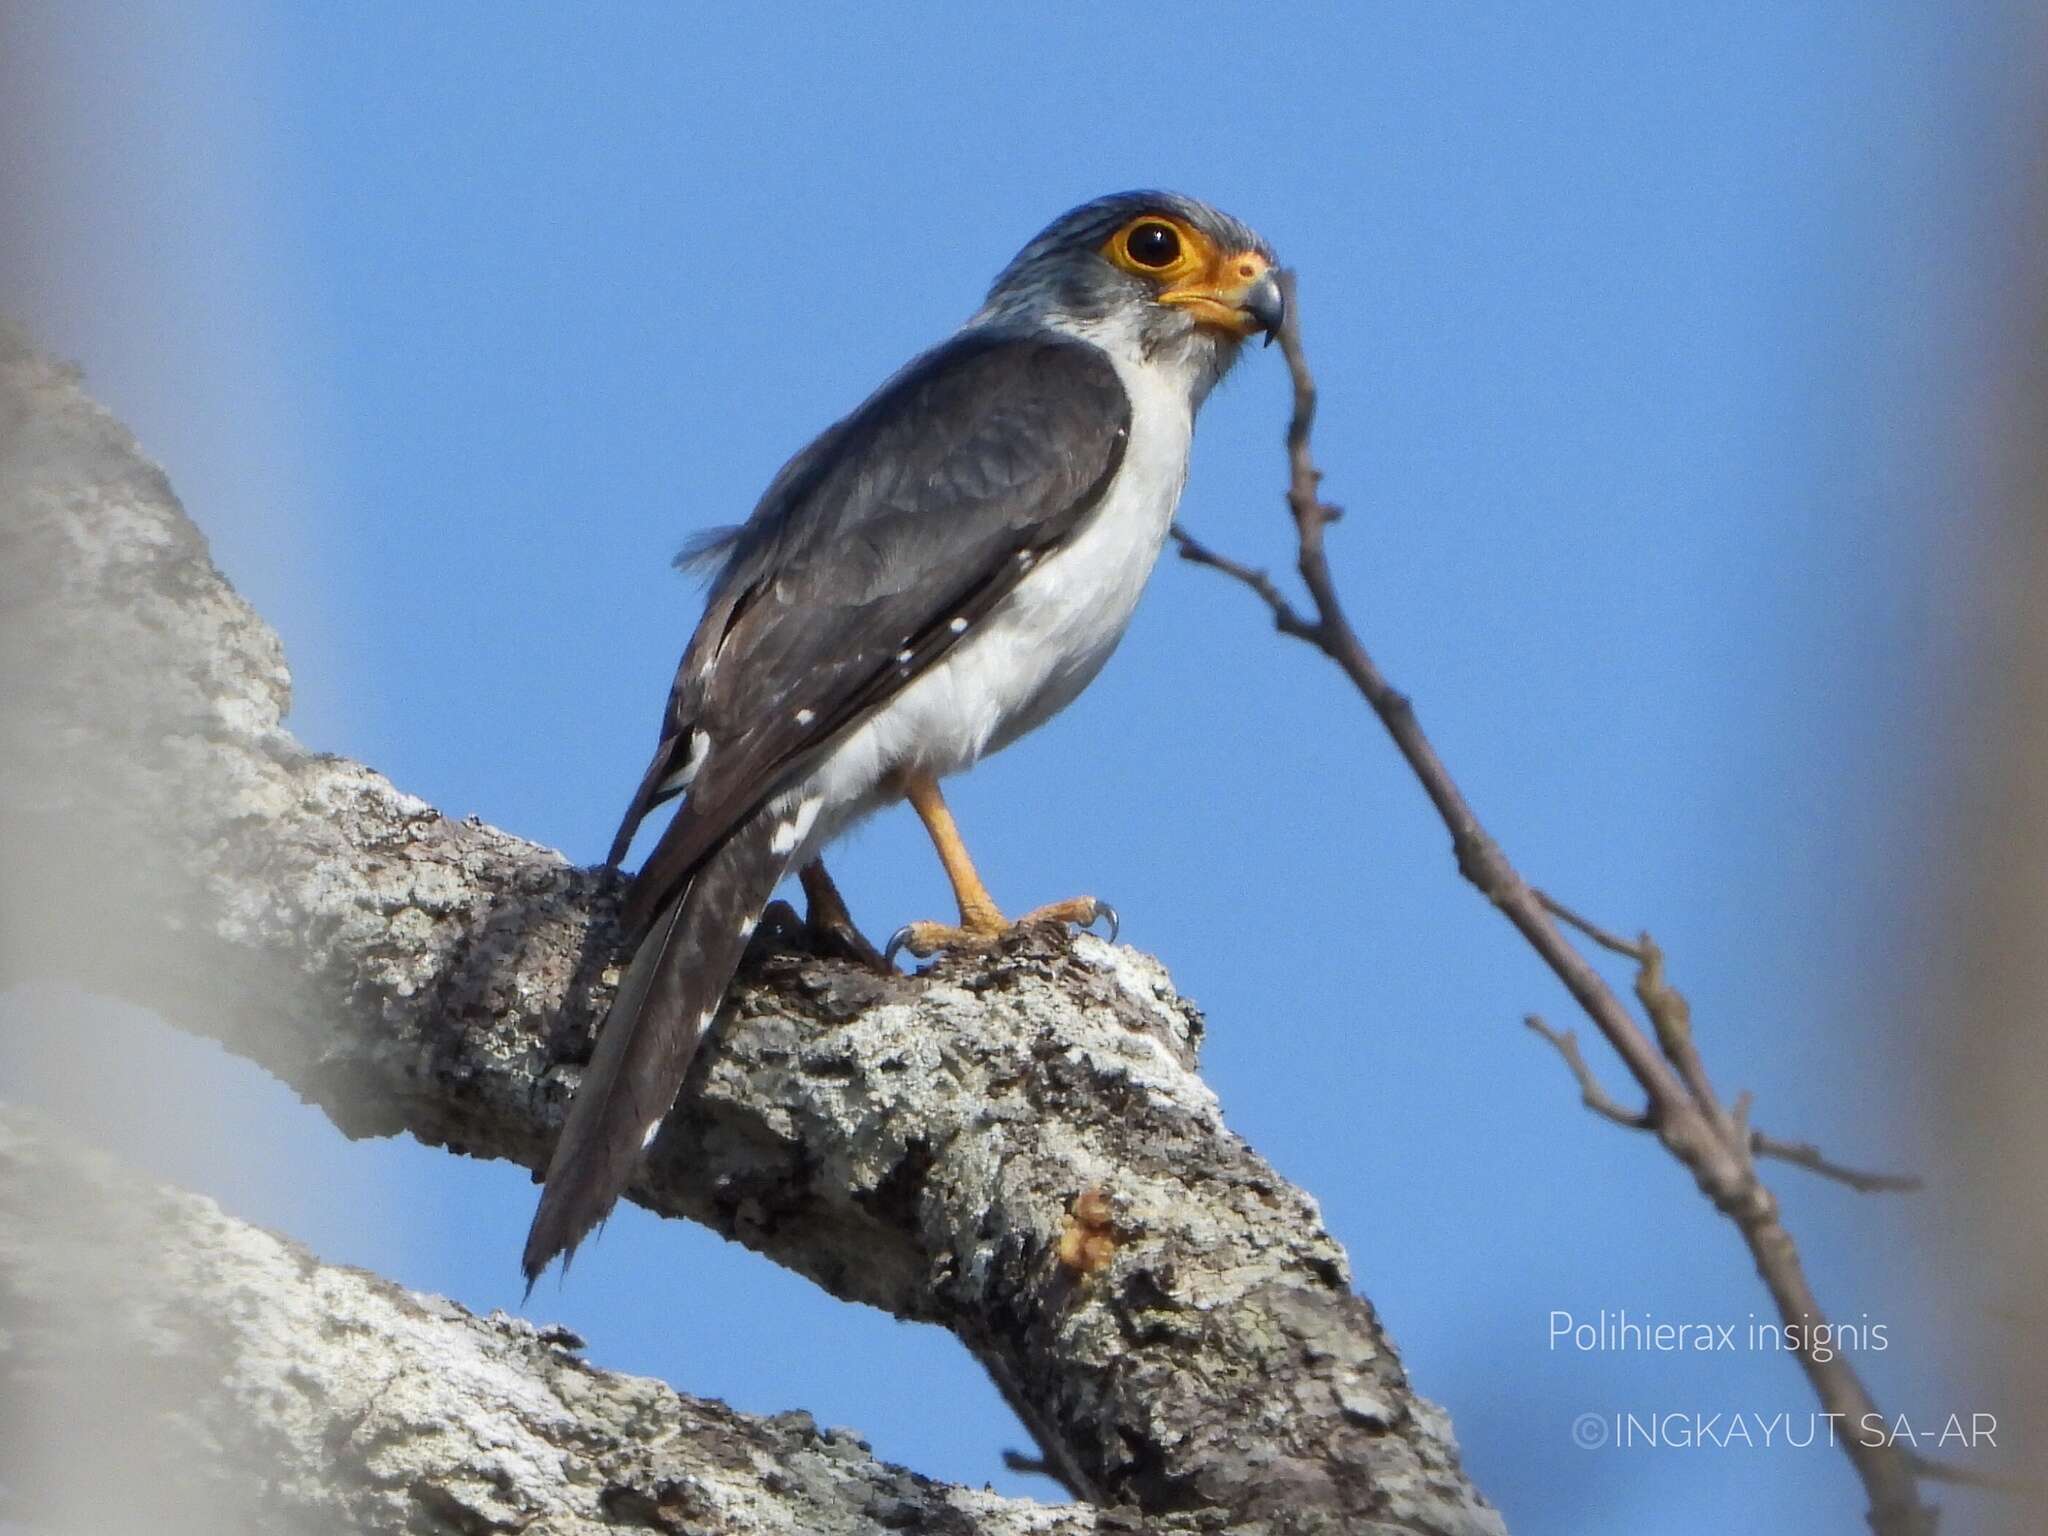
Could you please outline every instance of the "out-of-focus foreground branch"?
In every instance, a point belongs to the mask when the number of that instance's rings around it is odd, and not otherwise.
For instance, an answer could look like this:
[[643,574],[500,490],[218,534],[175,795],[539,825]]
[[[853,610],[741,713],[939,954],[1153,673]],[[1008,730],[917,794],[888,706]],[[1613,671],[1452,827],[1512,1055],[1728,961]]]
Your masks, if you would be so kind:
[[[1747,1092],[1729,1106],[1718,1096],[1696,1045],[1685,999],[1666,981],[1662,954],[1650,939],[1623,941],[1571,913],[1529,884],[1484,827],[1421,727],[1410,700],[1386,680],[1345,614],[1325,552],[1325,530],[1340,514],[1319,495],[1322,475],[1310,452],[1317,391],[1302,347],[1293,273],[1286,273],[1287,321],[1280,335],[1293,384],[1294,404],[1287,432],[1290,480],[1285,497],[1296,527],[1300,572],[1313,612],[1299,611],[1266,573],[1218,553],[1177,528],[1181,556],[1243,582],[1266,604],[1279,631],[1314,646],[1341,668],[1382,723],[1448,828],[1460,871],[1515,927],[1563,984],[1624,1065],[1646,1098],[1641,1111],[1626,1111],[1599,1088],[1571,1037],[1532,1018],[1527,1022],[1562,1052],[1589,1108],[1616,1123],[1653,1132],[1740,1232],[1783,1320],[1803,1340],[1826,1321],[1773,1195],[1755,1168],[1758,1155],[1778,1155],[1846,1183],[1867,1188],[1909,1188],[1911,1181],[1839,1168],[1810,1148],[1762,1137],[1750,1127]],[[1919,1498],[1915,1464],[1907,1452],[1860,1427],[1885,1422],[1845,1353],[1821,1359],[1803,1345],[1797,1355],[1824,1411],[1834,1415],[1869,1501],[1868,1521],[1878,1536],[1933,1536],[1937,1514]],[[1645,1028],[1563,930],[1563,922],[1637,961],[1637,994],[1654,1032]]]
[[498,1314],[486,1319],[356,1270],[322,1264],[294,1244],[225,1216],[211,1200],[159,1187],[33,1116],[0,1106],[0,1520],[44,1530],[456,1532],[530,1531],[569,1536],[631,1528],[857,1536],[883,1529],[949,1530],[986,1536],[1080,1536],[1107,1528],[1085,1505],[1058,1508],[935,1483],[878,1461],[846,1430],[821,1430],[801,1413],[762,1419],[582,1362],[573,1336]]
[[[1446,1418],[1413,1387],[1314,1206],[1229,1131],[1194,1065],[1201,1022],[1152,961],[1088,938],[1067,947],[1027,936],[996,956],[955,960],[924,976],[890,978],[761,943],[630,1197],[730,1234],[842,1296],[951,1329],[987,1367],[1064,1483],[1097,1504],[1253,1532],[1328,1530],[1498,1536],[1502,1522],[1464,1476]],[[11,754],[0,789],[0,983],[57,976],[136,1001],[263,1064],[355,1135],[396,1134],[537,1168],[545,1159],[616,973],[585,958],[612,954],[617,879],[475,822],[452,822],[361,765],[308,752],[281,728],[289,684],[275,636],[220,577],[160,474],[70,377],[0,326],[0,732]]]
[[[2042,1096],[2048,1084],[2048,136],[2038,136],[2027,202],[2011,227],[2010,283],[1986,295],[1994,306],[1982,320],[2003,345],[1992,354],[1996,408],[1970,418],[1987,452],[1994,517],[1954,606],[1974,624],[1972,658],[1984,685],[1948,702],[1954,772],[1943,781],[1952,798],[1940,830],[1954,851],[1953,874],[1939,893],[1948,907],[1931,950],[1946,962],[1924,1010],[1940,1023],[1942,1048],[1933,1078],[1940,1100],[1943,1152],[1957,1197],[1942,1209],[1952,1223],[1944,1249],[1970,1255],[1960,1274],[1944,1276],[1975,1323],[1974,1354],[2032,1481],[1997,1510],[2000,1536],[2036,1536],[2048,1527],[2048,1478],[2039,1452],[2048,1439],[2048,1123]],[[2029,103],[2037,136],[2047,120],[2048,91],[2037,74]]]

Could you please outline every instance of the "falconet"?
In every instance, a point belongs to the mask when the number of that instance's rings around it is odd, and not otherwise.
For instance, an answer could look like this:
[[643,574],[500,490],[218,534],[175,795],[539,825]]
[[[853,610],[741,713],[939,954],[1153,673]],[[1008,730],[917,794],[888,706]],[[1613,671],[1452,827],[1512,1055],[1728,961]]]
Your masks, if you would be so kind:
[[[780,880],[800,868],[815,909],[837,903],[815,855],[833,838],[879,807],[907,798],[929,832],[957,899],[958,923],[912,922],[895,939],[917,955],[986,944],[1012,927],[981,883],[942,797],[939,783],[1051,718],[1092,680],[1118,642],[1163,545],[1186,475],[1194,414],[1251,334],[1278,328],[1284,306],[1269,246],[1245,225],[1189,197],[1150,191],[1110,195],[1062,215],[1019,252],[960,331],[904,368],[780,470],[747,521],[692,553],[718,567],[666,705],[659,745],[621,824],[610,858],[617,864],[645,814],[670,798],[682,804],[627,892],[621,922],[639,938],[557,1143],[522,1258],[529,1283],[606,1215],[669,1111],[761,913]],[[1108,910],[1086,895],[1039,908],[1019,921],[1094,922]]]

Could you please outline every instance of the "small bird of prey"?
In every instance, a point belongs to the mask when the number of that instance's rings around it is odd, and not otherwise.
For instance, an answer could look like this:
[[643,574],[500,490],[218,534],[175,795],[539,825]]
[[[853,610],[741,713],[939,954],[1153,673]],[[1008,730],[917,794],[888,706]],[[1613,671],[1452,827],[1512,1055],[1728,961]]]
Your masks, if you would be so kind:
[[[1250,335],[1279,329],[1284,305],[1270,247],[1247,226],[1189,197],[1147,190],[1102,197],[1062,215],[1021,249],[957,333],[910,363],[783,466],[745,523],[702,544],[686,558],[716,564],[703,616],[682,655],[652,761],[627,810],[610,858],[616,866],[644,816],[668,799],[682,803],[626,894],[620,920],[637,941],[554,1150],[522,1258],[528,1284],[608,1214],[668,1114],[768,900],[790,871],[801,870],[816,922],[821,903],[852,931],[817,855],[828,842],[880,807],[907,798],[929,833],[957,898],[959,923],[912,922],[891,943],[919,955],[988,945],[1013,927],[981,883],[941,794],[940,782],[1041,725],[1075,699],[1117,646],[1165,541],[1187,472],[1194,416]],[[1018,921],[1089,924],[1114,914],[1090,896],[1043,906]]]

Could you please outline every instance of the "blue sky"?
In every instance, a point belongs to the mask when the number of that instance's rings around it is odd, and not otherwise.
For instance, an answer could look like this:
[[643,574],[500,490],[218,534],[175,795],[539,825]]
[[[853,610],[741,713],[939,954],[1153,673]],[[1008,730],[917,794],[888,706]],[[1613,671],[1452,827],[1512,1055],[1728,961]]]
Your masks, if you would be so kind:
[[[1945,699],[1966,683],[1983,422],[2030,126],[2020,61],[2040,42],[2016,12],[1940,5],[1156,8],[975,8],[281,7],[210,3],[68,8],[13,25],[8,99],[25,102],[28,217],[0,238],[0,294],[160,458],[228,573],[284,635],[304,741],[372,762],[408,790],[593,861],[637,778],[699,596],[666,562],[692,530],[741,517],[782,459],[966,314],[1015,247],[1064,207],[1124,186],[1174,186],[1244,217],[1299,270],[1330,496],[1350,509],[1331,550],[1351,611],[1495,831],[1533,879],[1618,928],[1651,928],[1669,951],[1724,1089],[1754,1088],[1759,1124],[1879,1165],[1935,1165],[1923,1091],[1926,876],[1941,869]],[[1340,679],[1217,577],[1166,561],[1111,668],[1066,716],[956,786],[954,807],[995,894],[1014,910],[1090,889],[1209,1012],[1206,1070],[1237,1130],[1318,1198],[1424,1392],[1450,1407],[1474,1475],[1521,1533],[1849,1530],[1861,1508],[1846,1462],[1824,1451],[1582,1452],[1569,1432],[1581,1412],[1807,1412],[1808,1391],[1788,1358],[1584,1357],[1547,1348],[1553,1310],[1743,1324],[1767,1305],[1740,1246],[1672,1164],[1589,1116],[1521,1016],[1571,1019],[1562,992],[1456,875],[1428,805]],[[118,1060],[72,1065],[35,1032],[51,1000],[14,998],[0,1055],[0,1091],[51,1104],[321,1252],[485,1308],[518,1304],[517,1251],[534,1194],[524,1172],[391,1143],[351,1145],[257,1072],[122,1011]],[[843,1306],[708,1233],[626,1212],[531,1309],[585,1333],[594,1359],[763,1412],[803,1406],[925,1473],[1053,1497],[999,1462],[1025,1436],[949,1337]],[[1872,1203],[1784,1172],[1774,1177],[1823,1299],[1841,1320],[1885,1323],[1891,1348],[1864,1358],[1880,1402],[1916,1416],[1984,1408],[1952,1357],[1973,1292],[1933,1201]],[[1205,410],[1182,520],[1221,549],[1284,567],[1282,368],[1254,354]],[[945,884],[913,819],[892,812],[840,849],[835,870],[871,931],[947,910]],[[168,1157],[152,1128],[163,1073],[184,1073],[219,1106],[218,1133]]]

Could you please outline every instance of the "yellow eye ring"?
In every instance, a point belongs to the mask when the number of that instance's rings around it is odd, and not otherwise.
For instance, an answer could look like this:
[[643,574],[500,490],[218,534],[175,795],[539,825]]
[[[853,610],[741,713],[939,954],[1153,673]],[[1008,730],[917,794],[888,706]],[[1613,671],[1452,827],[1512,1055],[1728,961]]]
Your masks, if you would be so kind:
[[1121,270],[1151,280],[1177,281],[1202,267],[1212,254],[1210,243],[1202,234],[1175,217],[1151,211],[1140,215],[1120,227],[1100,249],[1100,255]]

